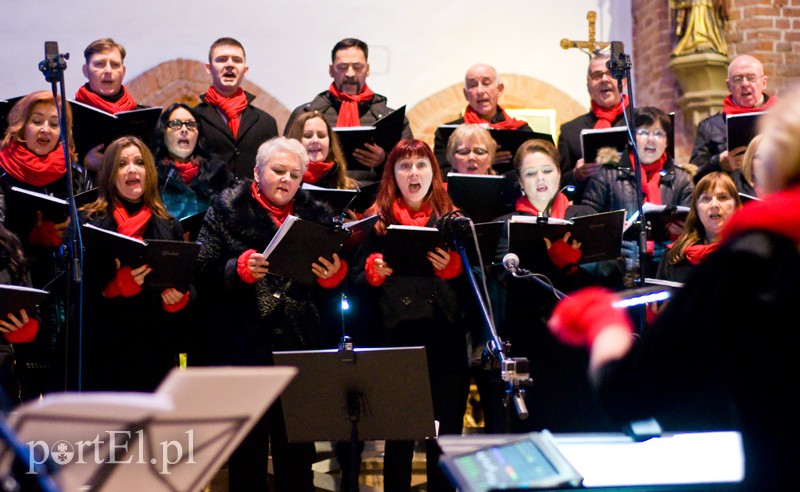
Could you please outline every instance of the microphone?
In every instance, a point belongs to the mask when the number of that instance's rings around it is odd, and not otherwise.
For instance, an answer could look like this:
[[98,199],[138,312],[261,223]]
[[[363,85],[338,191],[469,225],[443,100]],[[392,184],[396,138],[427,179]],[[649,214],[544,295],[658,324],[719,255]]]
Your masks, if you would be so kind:
[[465,234],[471,230],[472,219],[461,214],[461,210],[456,210],[458,211],[450,212],[444,215],[437,221],[436,226],[442,233],[458,235]]
[[66,64],[65,60],[69,59],[69,53],[62,55],[59,52],[58,43],[54,41],[46,41],[44,45],[45,55],[45,59],[38,64],[39,69],[44,75],[46,80],[51,83],[59,81],[61,73],[66,69]]
[[625,77],[626,70],[630,68],[629,60],[627,56],[624,52],[624,43],[620,41],[611,41],[611,52],[609,61],[606,62],[606,66],[613,78],[620,80]]
[[518,255],[512,253],[508,253],[503,257],[502,264],[505,269],[513,274],[520,274],[519,262],[520,262]]

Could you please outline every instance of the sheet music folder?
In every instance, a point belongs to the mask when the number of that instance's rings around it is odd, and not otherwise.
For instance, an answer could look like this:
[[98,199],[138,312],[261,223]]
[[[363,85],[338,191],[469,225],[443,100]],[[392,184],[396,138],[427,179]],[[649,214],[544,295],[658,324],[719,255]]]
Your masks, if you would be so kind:
[[597,162],[597,154],[600,149],[606,147],[613,147],[621,154],[627,151],[629,141],[627,128],[623,126],[600,129],[583,129],[580,134],[582,155],[584,162],[588,163]]
[[276,365],[298,367],[298,375],[281,397],[289,442],[303,442],[325,440],[349,441],[351,437],[351,423],[347,410],[348,394],[360,394],[364,409],[357,423],[359,440],[415,440],[434,436],[434,419],[426,356],[424,347],[400,347],[396,348],[354,348],[354,362],[346,362],[337,350],[300,351],[273,352]]
[[115,139],[125,135],[132,135],[141,139],[145,144],[149,144],[152,134],[162,110],[162,107],[154,107],[138,108],[113,114],[83,103],[73,100],[69,100],[73,117],[73,136],[78,156],[84,156],[90,150],[100,144],[108,145]]
[[[24,404],[11,413],[8,420],[22,443],[42,441],[38,451],[47,450],[50,457],[57,461],[54,477],[63,492],[96,491],[200,492],[209,483],[244,437],[297,373],[294,367],[193,367],[173,370],[154,393],[112,393],[96,392],[47,394],[41,400]],[[5,444],[0,444],[0,472],[7,473],[11,454]],[[84,447],[81,461],[77,443],[92,442]]]
[[523,268],[539,271],[543,266],[542,262],[549,262],[546,244],[543,238],[547,237],[551,241],[562,239],[567,232],[571,232],[570,241],[575,240],[581,243],[582,254],[579,264],[608,260],[620,257],[623,226],[625,215],[624,209],[602,213],[576,217],[565,223],[538,223],[536,217],[522,216],[512,216],[509,222],[509,251],[518,255]]
[[401,140],[405,121],[405,105],[380,118],[372,126],[334,127],[333,129],[339,139],[349,170],[370,170],[352,157],[355,150],[359,148],[363,148],[365,143],[378,144],[388,156],[395,144]]
[[731,151],[741,147],[747,147],[752,139],[757,135],[759,118],[767,112],[765,110],[760,112],[738,114],[731,114],[726,117],[727,149]]

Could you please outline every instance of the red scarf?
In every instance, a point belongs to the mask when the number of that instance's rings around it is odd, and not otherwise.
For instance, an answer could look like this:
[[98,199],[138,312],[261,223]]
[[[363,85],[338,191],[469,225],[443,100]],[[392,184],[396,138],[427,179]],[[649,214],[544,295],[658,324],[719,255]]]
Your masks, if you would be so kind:
[[776,96],[770,96],[763,94],[766,98],[763,105],[750,108],[745,108],[737,105],[733,100],[732,96],[728,95],[723,101],[723,113],[726,115],[751,113],[764,111],[777,103],[778,99]]
[[91,91],[86,84],[76,92],[75,99],[77,101],[105,111],[111,114],[115,114],[119,112],[135,109],[137,105],[133,97],[127,91],[123,85],[121,88],[121,97],[115,101],[111,101]]
[[228,126],[234,138],[238,138],[238,132],[240,125],[240,117],[242,113],[248,105],[247,97],[242,88],[238,88],[234,94],[227,98],[221,94],[211,85],[205,94],[206,102],[222,111],[227,120]]
[[728,240],[742,233],[753,230],[766,230],[792,239],[796,244],[800,245],[800,194],[800,186],[796,185],[788,189],[768,195],[761,201],[753,201],[742,207],[734,213],[731,219],[722,232],[722,241]]
[[[498,105],[498,110],[502,115],[504,120],[493,123],[489,122],[489,127],[493,129],[518,129],[527,123],[525,121],[512,118]],[[468,105],[465,111],[464,118],[464,122],[470,124],[485,124],[488,122],[482,118],[472,107]]]
[[344,127],[361,126],[358,105],[363,102],[371,101],[375,94],[365,83],[362,90],[359,94],[353,95],[340,92],[332,82],[329,88],[330,95],[342,102],[337,119],[336,126]]
[[[566,211],[569,206],[569,200],[564,194],[559,192],[555,197],[549,216],[554,218],[565,219]],[[537,217],[540,212],[527,198],[526,196],[520,196],[515,203],[515,211],[526,213]]]
[[147,205],[143,205],[133,216],[129,215],[122,203],[116,202],[113,212],[113,217],[117,225],[117,232],[133,238],[141,240],[147,224],[152,216],[152,212]]
[[302,181],[307,183],[314,184],[332,168],[335,163],[332,161],[313,161],[315,162],[310,162],[306,171],[303,176]]
[[622,114],[625,108],[627,108],[629,103],[627,94],[622,94],[621,96],[622,106],[617,104],[611,108],[600,107],[593,99],[591,102],[591,111],[598,119],[594,126],[594,129],[611,128],[613,124]]
[[[667,155],[665,151],[658,160],[650,164],[642,164],[642,191],[644,195],[644,201],[656,205],[662,204],[659,186],[660,184],[660,173],[667,159]],[[635,162],[633,153],[631,150],[629,157],[631,163]]]
[[66,166],[63,151],[60,145],[44,157],[38,156],[19,143],[13,140],[0,151],[0,167],[16,180],[34,186],[45,186],[54,182],[66,173]]
[[402,198],[397,198],[392,205],[392,212],[394,217],[398,224],[423,227],[427,225],[430,219],[432,212],[432,205],[429,203],[425,203],[416,211],[412,210]]
[[293,210],[294,199],[282,207],[273,204],[265,197],[261,193],[255,180],[251,185],[251,195],[261,206],[269,212],[272,219],[279,226],[281,226],[287,217]]
[[197,159],[192,159],[187,162],[180,162],[176,160],[173,160],[173,164],[178,174],[182,180],[186,185],[190,184],[199,173],[199,164]]
[[708,244],[709,245],[701,244],[697,244],[689,246],[684,250],[684,257],[693,265],[697,265],[703,261],[706,257],[717,249],[718,249],[720,242]]

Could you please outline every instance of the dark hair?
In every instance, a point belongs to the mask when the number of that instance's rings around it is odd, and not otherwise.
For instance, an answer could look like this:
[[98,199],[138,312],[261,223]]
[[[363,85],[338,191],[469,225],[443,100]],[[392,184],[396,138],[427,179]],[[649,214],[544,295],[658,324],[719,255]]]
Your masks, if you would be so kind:
[[211,45],[208,53],[209,63],[213,62],[212,61],[212,52],[216,47],[226,45],[238,47],[242,50],[244,58],[246,59],[246,55],[245,50],[242,44],[237,40],[231,37],[221,37],[214,41]]
[[336,53],[341,50],[349,49],[350,48],[355,47],[359,49],[364,53],[365,59],[368,59],[368,47],[367,43],[355,38],[345,38],[336,43],[331,52],[331,57],[332,63],[335,59]]
[[[156,163],[169,156],[169,152],[165,142],[165,136],[167,128],[167,124],[170,120],[171,114],[176,110],[180,108],[187,110],[195,119],[198,123],[200,123],[194,110],[188,105],[181,103],[174,103],[163,110],[154,128],[150,147]],[[191,156],[198,156],[208,160],[210,156],[203,133],[198,126],[198,136],[196,145]]]
[[21,243],[17,236],[0,223],[0,269],[5,268],[9,274],[10,283],[17,285],[22,285],[26,279],[27,269],[25,257]]
[[303,113],[298,116],[286,133],[287,137],[300,141],[302,144],[302,139],[304,132],[306,122],[312,119],[317,118],[323,121],[327,129],[330,143],[328,153],[325,157],[325,160],[334,162],[337,166],[335,185],[339,189],[354,188],[355,186],[348,179],[346,174],[347,170],[346,160],[344,156],[338,136],[330,125],[321,113],[317,111]]
[[672,133],[672,124],[669,115],[665,112],[657,107],[647,106],[647,107],[636,108],[635,123],[637,128],[641,126],[650,126],[659,123],[663,130],[669,135]]
[[516,176],[520,178],[520,168],[525,157],[530,154],[539,153],[545,154],[552,159],[560,175],[561,174],[560,163],[560,155],[557,149],[553,143],[547,140],[539,139],[531,139],[524,142],[518,149],[513,159],[513,166]]
[[95,54],[104,52],[115,48],[119,50],[123,62],[127,54],[125,48],[120,44],[116,42],[111,38],[101,38],[90,43],[84,50],[84,57],[87,64],[90,58]]
[[132,136],[123,136],[113,141],[104,152],[100,168],[97,174],[98,182],[98,197],[96,201],[86,205],[80,209],[87,211],[88,216],[109,213],[109,204],[114,206],[119,199],[118,192],[116,188],[116,178],[120,165],[119,156],[122,150],[130,146],[136,146],[142,154],[145,169],[144,190],[142,199],[156,217],[165,218],[170,217],[160,197],[158,189],[158,177],[153,156],[150,150],[139,138]]
[[687,216],[683,230],[668,250],[666,258],[669,264],[675,264],[685,258],[685,251],[688,247],[701,242],[707,239],[707,234],[703,225],[699,218],[697,208],[697,201],[701,195],[718,187],[729,193],[736,203],[738,209],[742,204],[736,185],[726,172],[711,172],[699,180],[693,191],[690,210]]
[[449,212],[454,211],[455,207],[443,184],[441,171],[434,155],[429,145],[424,141],[417,139],[401,139],[394,147],[387,157],[376,200],[365,215],[382,214],[374,229],[380,234],[385,234],[387,226],[396,222],[392,210],[394,202],[400,197],[394,170],[395,164],[400,160],[407,157],[420,156],[426,158],[430,161],[432,170],[432,179],[431,186],[423,201],[432,206],[432,216],[440,217]]

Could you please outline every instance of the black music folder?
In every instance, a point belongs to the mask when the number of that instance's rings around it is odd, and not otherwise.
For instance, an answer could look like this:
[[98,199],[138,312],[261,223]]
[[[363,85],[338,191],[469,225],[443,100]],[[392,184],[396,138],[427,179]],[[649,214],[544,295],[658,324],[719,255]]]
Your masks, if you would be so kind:
[[139,108],[114,114],[109,113],[97,108],[70,99],[69,103],[71,107],[73,118],[73,135],[78,155],[83,156],[91,149],[101,144],[108,145],[117,138],[127,135],[132,135],[141,139],[145,144],[149,145],[155,127],[163,107],[155,107]]
[[371,231],[380,217],[379,213],[357,220],[346,222],[341,226],[350,233],[346,240],[342,249],[342,255],[353,255],[363,241],[368,238]]
[[388,226],[384,242],[383,259],[394,272],[393,275],[412,276],[434,276],[434,268],[427,258],[427,253],[438,247],[447,250],[445,236],[435,227],[393,225]]
[[[476,249],[475,242],[475,238],[470,234],[462,239],[470,265],[477,268],[482,262],[484,267],[488,267],[495,262],[498,245],[505,223],[506,222],[500,221],[487,222],[474,224],[475,230],[475,234],[478,244]],[[477,253],[480,252],[480,257]]]
[[374,202],[380,187],[380,181],[378,181],[362,185],[358,188],[358,193],[351,203],[349,204],[349,208],[354,212],[358,214],[364,213]]
[[597,154],[600,149],[606,147],[610,147],[615,148],[620,155],[627,151],[629,143],[628,132],[625,126],[600,129],[585,129],[580,132],[583,161],[587,163],[597,162]]
[[[646,218],[646,223],[647,239],[659,242],[664,242],[672,240],[668,227],[670,223],[686,220],[690,208],[685,206],[657,205],[649,203],[644,203],[642,208]],[[638,237],[638,228],[632,227],[638,217],[638,210],[632,217],[626,220],[626,224],[624,228],[624,239],[629,240],[636,240]]]
[[[14,199],[24,203],[25,209],[41,211],[43,216],[43,220],[58,223],[64,222],[69,216],[69,212],[68,201],[60,198],[19,187],[12,186],[11,190],[15,195]],[[81,193],[75,194],[75,203],[77,208],[97,200],[97,188],[93,188]]]
[[447,177],[447,191],[456,206],[467,216],[477,223],[488,222],[513,211],[516,199],[519,195],[519,190],[516,185],[515,176],[461,174],[450,172]]
[[303,183],[301,189],[315,200],[328,204],[333,210],[336,215],[343,214],[360,191],[356,189],[346,189],[326,188],[307,183]]
[[185,234],[188,233],[188,241],[196,241],[203,224],[207,209],[181,218],[179,220]]
[[263,253],[269,262],[268,269],[269,273],[289,278],[307,285],[313,285],[317,277],[312,270],[311,264],[317,262],[320,256],[332,262],[332,255],[341,251],[350,232],[345,229],[331,225],[326,225],[307,220],[303,220],[293,215],[289,215],[273,237]]
[[190,286],[200,248],[200,243],[174,240],[139,240],[114,231],[103,229],[90,224],[83,224],[82,233],[87,254],[119,259],[121,265],[135,268],[147,263],[153,270],[145,277],[143,286],[158,290],[172,287],[181,292],[187,292]]
[[622,209],[614,211],[582,216],[567,220],[550,218],[546,223],[537,217],[525,216],[513,216],[509,221],[509,251],[518,255],[520,259],[520,266],[536,272],[551,266],[544,237],[548,238],[552,243],[563,238],[567,232],[571,233],[569,241],[576,240],[581,243],[582,254],[579,264],[615,259],[620,256],[623,227],[626,212]]
[[729,151],[741,147],[747,147],[752,139],[758,134],[758,121],[760,117],[766,113],[766,111],[758,112],[738,114],[731,114],[726,117],[727,147]]
[[405,119],[405,105],[396,110],[380,118],[372,126],[337,127],[333,128],[339,140],[350,170],[370,170],[352,157],[355,150],[364,147],[365,143],[378,144],[388,156],[395,144],[401,140]]
[[36,317],[36,310],[38,306],[49,294],[47,291],[29,287],[6,284],[0,284],[0,318],[6,320],[6,317],[9,313],[19,317],[20,310],[25,309],[29,317]]

